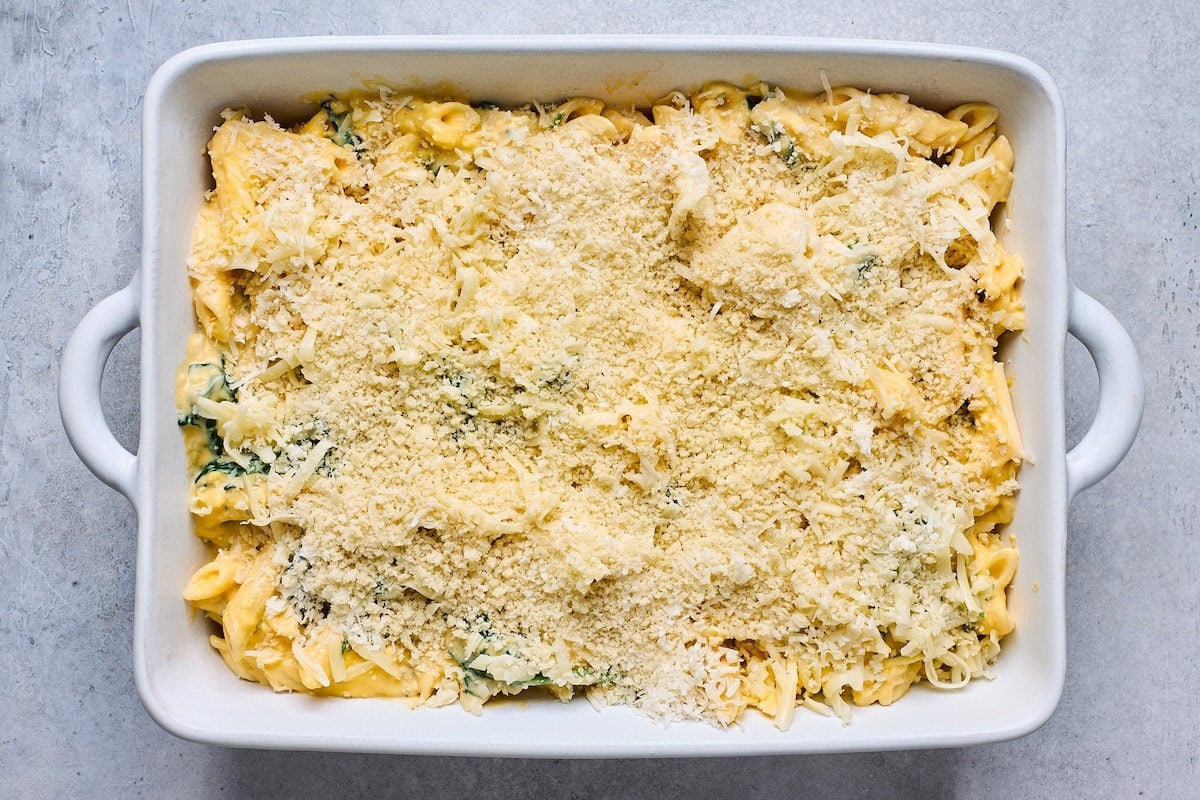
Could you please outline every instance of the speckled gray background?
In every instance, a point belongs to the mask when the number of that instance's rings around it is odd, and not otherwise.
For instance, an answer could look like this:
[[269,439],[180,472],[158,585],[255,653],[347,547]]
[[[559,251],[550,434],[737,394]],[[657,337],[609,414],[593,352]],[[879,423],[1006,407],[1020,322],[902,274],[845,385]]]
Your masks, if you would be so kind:
[[[302,797],[401,796],[418,798],[551,797],[1013,797],[1196,797],[1200,773],[1200,566],[1197,471],[1200,442],[1200,293],[1197,287],[1200,118],[1193,96],[1200,81],[1200,12],[1192,1],[1142,2],[843,2],[513,2],[248,3],[243,0],[131,0],[106,4],[0,1],[0,411],[0,797]],[[126,501],[92,477],[69,449],[56,412],[57,363],[68,334],[89,307],[127,282],[140,256],[140,99],[150,74],[168,56],[191,45],[224,39],[338,33],[503,33],[628,32],[717,33],[725,31],[922,40],[994,47],[1025,55],[1048,69],[1063,92],[1068,120],[1068,249],[1073,281],[1114,310],[1140,344],[1147,380],[1147,409],[1140,439],[1118,472],[1074,501],[1068,523],[1068,677],[1061,707],[1045,727],[1020,741],[968,749],[845,756],[626,762],[507,761],[239,751],[186,743],[161,731],[140,707],[130,668],[135,516]],[[102,392],[111,423],[122,443],[137,447],[137,333],[117,347]],[[1083,347],[1068,348],[1069,440],[1081,437],[1094,409],[1096,380]]]

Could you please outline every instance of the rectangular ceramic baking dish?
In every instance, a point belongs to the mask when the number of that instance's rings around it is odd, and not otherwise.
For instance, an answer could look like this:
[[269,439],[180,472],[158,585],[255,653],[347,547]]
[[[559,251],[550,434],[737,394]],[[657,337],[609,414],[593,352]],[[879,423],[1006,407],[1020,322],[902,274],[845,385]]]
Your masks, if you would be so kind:
[[[136,505],[138,516],[134,656],[137,689],[149,713],[167,730],[187,739],[237,746],[416,753],[562,757],[695,756],[850,751],[965,745],[1017,737],[1040,727],[1057,705],[1065,674],[1064,600],[1066,509],[1070,498],[1111,471],[1129,449],[1141,418],[1142,380],[1134,345],[1107,309],[1068,284],[1064,242],[1064,120],[1058,93],[1046,73],[1030,62],[1008,54],[940,45],[750,37],[540,37],[468,38],[371,37],[267,40],[214,44],[183,52],[157,70],[144,97],[143,259],[129,286],[98,304],[81,322],[64,351],[59,401],[66,431],[84,463]],[[940,691],[921,684],[893,707],[857,709],[849,726],[801,710],[787,733],[752,713],[741,725],[723,731],[700,723],[659,725],[621,707],[597,712],[583,700],[567,704],[541,699],[490,705],[476,718],[455,707],[411,711],[393,700],[334,700],[282,694],[236,679],[207,643],[208,625],[192,618],[179,594],[188,576],[206,557],[188,518],[184,458],[173,399],[173,376],[193,324],[185,262],[198,209],[212,180],[204,146],[225,107],[246,107],[288,123],[312,113],[304,97],[380,79],[391,85],[448,87],[470,99],[519,104],[583,94],[617,102],[645,101],[713,79],[754,80],[819,92],[823,73],[831,84],[907,93],[917,104],[944,109],[973,99],[993,103],[1017,155],[1014,189],[999,227],[1005,246],[1025,258],[1029,333],[1007,343],[1004,353],[1016,378],[1014,403],[1032,459],[1021,471],[1022,488],[1012,530],[1020,536],[1021,564],[1009,601],[1019,627],[1006,642],[992,681],[977,681],[962,690]],[[104,424],[98,393],[105,361],[116,340],[141,325],[141,448],[135,456],[122,449]],[[1064,345],[1068,330],[1090,350],[1100,375],[1099,415],[1083,442],[1067,453],[1064,440]]]

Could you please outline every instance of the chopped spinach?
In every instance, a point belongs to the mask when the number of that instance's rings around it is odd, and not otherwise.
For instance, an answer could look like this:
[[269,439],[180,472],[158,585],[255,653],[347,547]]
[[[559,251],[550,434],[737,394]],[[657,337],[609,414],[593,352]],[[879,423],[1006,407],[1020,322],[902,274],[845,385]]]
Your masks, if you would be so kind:
[[479,696],[476,690],[481,682],[488,680],[497,682],[507,689],[522,689],[530,687],[547,685],[553,683],[552,679],[540,672],[527,679],[513,682],[500,681],[486,671],[469,666],[469,661],[457,661],[458,665],[463,669],[465,690],[468,694]]
[[477,690],[479,684],[485,680],[492,680],[491,676],[487,672],[470,667],[466,661],[457,661],[464,674],[464,688],[467,693],[476,696],[480,696]]
[[219,472],[234,477],[238,477],[250,474],[265,474],[269,469],[268,465],[256,455],[250,453],[247,468],[227,458],[218,457],[211,460],[201,468],[195,479],[196,484],[205,476],[214,472]]
[[759,133],[769,144],[774,145],[775,150],[789,167],[796,166],[800,158],[800,154],[792,137],[786,133],[781,124],[777,122],[769,122],[765,124],[755,124],[751,128]]
[[[215,402],[237,402],[237,392],[230,382],[226,369],[226,356],[222,354],[219,362],[199,362],[188,365],[189,377],[194,371],[201,373],[200,377],[202,381],[204,372],[213,372],[204,389],[199,395]],[[204,417],[196,413],[194,406],[192,413],[180,414],[177,418],[177,424],[182,427],[187,426],[197,427],[204,433],[207,447],[217,457],[224,453],[223,442],[217,430],[216,420]]]
[[527,680],[519,681],[509,684],[510,686],[523,688],[528,687],[546,685],[552,683],[552,680],[547,676],[539,672]]
[[188,365],[189,376],[195,371],[205,370],[215,372],[200,395],[217,402],[237,400],[237,392],[228,379],[226,355],[222,353],[219,362],[197,362]]
[[469,630],[479,634],[487,642],[494,640],[497,635],[491,623],[489,615],[485,612],[479,612],[475,617],[463,620],[466,624]]
[[877,254],[872,253],[860,259],[855,266],[855,279],[860,282],[865,280],[871,272],[873,270],[880,265],[881,260]]
[[572,669],[574,685],[587,686],[593,685],[606,686],[616,683],[618,675],[608,670],[599,671],[591,668],[582,667]]
[[357,152],[363,149],[363,138],[353,131],[350,110],[340,113],[335,112],[331,106],[331,100],[327,100],[321,105],[334,131],[334,135],[330,138],[334,143],[344,147],[349,147]]

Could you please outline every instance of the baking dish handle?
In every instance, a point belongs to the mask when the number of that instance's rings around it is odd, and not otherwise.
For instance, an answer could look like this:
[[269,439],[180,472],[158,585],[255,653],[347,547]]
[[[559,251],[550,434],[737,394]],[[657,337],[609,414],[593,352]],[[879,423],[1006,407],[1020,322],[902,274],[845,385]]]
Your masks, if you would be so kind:
[[1099,402],[1096,416],[1084,437],[1067,455],[1068,498],[1072,498],[1079,492],[1095,484],[1109,474],[1127,454],[1136,436],[1142,417],[1144,401],[1144,385],[1139,356],[1132,340],[1120,323],[1106,307],[1078,288],[1072,287],[1069,306],[1068,327],[1070,334],[1082,343],[1094,360],[1099,380]]
[[137,481],[137,458],[123,447],[112,434],[105,420],[101,404],[101,384],[105,364],[117,342],[139,325],[140,282],[136,276],[129,285],[104,299],[85,315],[68,340],[63,351],[58,393],[61,418],[68,438],[84,464],[101,480],[124,495],[136,505]]

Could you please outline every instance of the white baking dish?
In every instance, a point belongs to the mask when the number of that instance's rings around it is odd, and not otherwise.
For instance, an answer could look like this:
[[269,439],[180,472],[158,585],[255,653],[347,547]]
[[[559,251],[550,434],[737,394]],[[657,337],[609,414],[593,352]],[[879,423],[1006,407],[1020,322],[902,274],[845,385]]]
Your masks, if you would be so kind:
[[[239,746],[457,754],[590,757],[822,752],[962,745],[1013,738],[1038,728],[1057,705],[1065,673],[1064,593],[1066,508],[1071,497],[1111,471],[1129,449],[1141,417],[1142,381],[1135,348],[1112,314],[1068,283],[1064,244],[1064,127],[1061,103],[1048,75],[1030,62],[1002,53],[934,45],[744,37],[700,38],[431,38],[389,37],[275,40],[211,45],[183,52],[158,69],[145,95],[143,262],[128,287],[101,302],[83,319],[64,351],[60,404],[66,431],[85,464],[137,506],[139,522],[134,651],[137,689],[147,709],[165,729],[188,739]],[[187,517],[184,460],[173,401],[173,375],[193,326],[185,262],[197,210],[212,178],[204,147],[222,108],[244,106],[286,121],[301,117],[310,92],[355,88],[376,77],[392,84],[451,86],[473,99],[517,103],[576,95],[642,101],[710,79],[759,80],[819,91],[822,69],[831,83],[909,93],[916,103],[944,109],[972,99],[994,103],[1017,154],[1016,179],[1001,239],[1027,263],[1028,335],[1008,343],[1017,411],[1033,461],[1024,467],[1014,530],[1020,536],[1021,566],[1009,601],[1018,624],[995,669],[996,678],[946,693],[921,684],[896,705],[855,710],[851,726],[800,711],[788,733],[751,714],[742,726],[722,731],[703,724],[658,725],[623,708],[597,712],[585,702],[522,701],[488,706],[479,719],[454,708],[410,711],[396,701],[319,699],[274,693],[234,677],[207,643],[208,625],[192,619],[179,595],[187,577],[206,558]],[[122,449],[105,427],[98,397],[103,364],[116,341],[139,324],[142,328],[141,447],[136,457]],[[1085,439],[1068,454],[1064,441],[1064,345],[1068,329],[1092,352],[1100,375],[1099,413]]]

